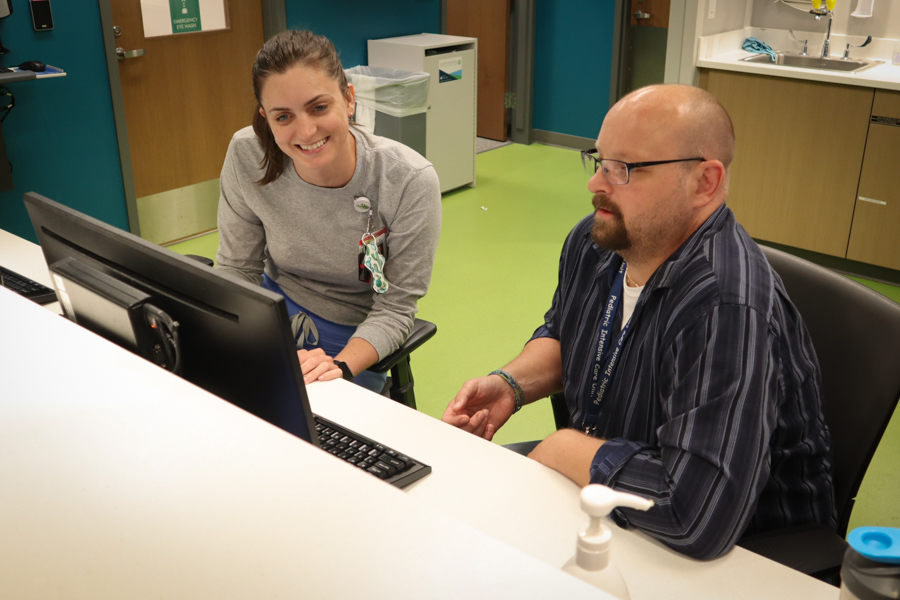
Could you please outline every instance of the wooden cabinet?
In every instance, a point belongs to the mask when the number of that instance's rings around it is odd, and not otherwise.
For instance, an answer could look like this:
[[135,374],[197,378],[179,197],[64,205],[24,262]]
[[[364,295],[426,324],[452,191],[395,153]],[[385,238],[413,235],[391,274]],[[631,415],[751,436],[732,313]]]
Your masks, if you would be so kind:
[[731,168],[730,192],[727,203],[752,237],[840,257],[846,257],[874,95],[874,89],[731,72],[703,70],[699,84],[721,101],[733,119],[737,143],[736,156]]
[[847,258],[894,269],[900,269],[900,92],[877,90],[872,111],[873,121],[870,125],[849,244]]

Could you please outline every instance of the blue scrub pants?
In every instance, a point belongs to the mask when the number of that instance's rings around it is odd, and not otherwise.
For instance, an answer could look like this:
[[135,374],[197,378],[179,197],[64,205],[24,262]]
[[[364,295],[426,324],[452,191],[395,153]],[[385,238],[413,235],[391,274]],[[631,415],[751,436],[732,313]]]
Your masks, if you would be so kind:
[[[307,310],[295,302],[271,279],[264,273],[262,287],[281,295],[285,298],[289,317],[302,311],[311,319],[318,329],[319,335],[318,344],[311,344],[308,340],[298,341],[297,347],[307,350],[321,348],[329,357],[334,357],[345,347],[356,330],[356,326],[341,325],[325,319]],[[386,385],[387,373],[380,374],[369,371],[363,371],[355,376],[353,383],[380,394]]]

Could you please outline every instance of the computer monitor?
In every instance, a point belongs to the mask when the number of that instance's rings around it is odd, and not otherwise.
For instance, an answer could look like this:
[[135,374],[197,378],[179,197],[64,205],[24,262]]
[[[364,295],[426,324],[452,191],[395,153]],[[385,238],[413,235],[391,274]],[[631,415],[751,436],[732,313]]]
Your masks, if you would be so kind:
[[179,323],[180,376],[247,411],[315,445],[319,446],[283,297],[262,288],[234,278],[34,193],[27,193],[25,203],[49,267],[69,258],[146,293],[150,303]]

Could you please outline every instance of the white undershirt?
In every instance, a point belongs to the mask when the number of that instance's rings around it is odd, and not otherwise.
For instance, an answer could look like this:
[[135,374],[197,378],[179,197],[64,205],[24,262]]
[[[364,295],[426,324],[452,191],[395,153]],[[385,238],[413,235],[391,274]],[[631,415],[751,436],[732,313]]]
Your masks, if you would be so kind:
[[623,314],[622,327],[624,327],[628,322],[633,313],[639,298],[645,286],[630,287],[626,282],[623,288]]

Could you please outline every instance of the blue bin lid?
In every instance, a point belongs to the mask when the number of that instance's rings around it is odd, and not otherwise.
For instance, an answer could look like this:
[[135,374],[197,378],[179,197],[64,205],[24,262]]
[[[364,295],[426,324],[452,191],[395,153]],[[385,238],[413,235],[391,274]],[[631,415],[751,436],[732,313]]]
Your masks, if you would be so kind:
[[873,561],[894,564],[900,564],[900,528],[882,527],[860,527],[853,530],[848,536],[847,541],[855,551]]

